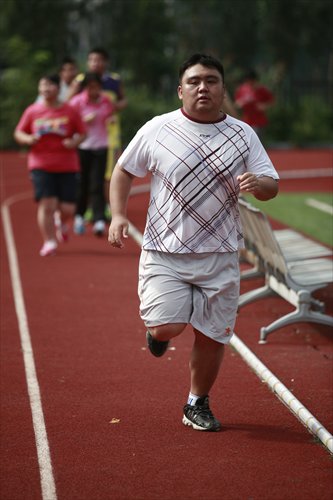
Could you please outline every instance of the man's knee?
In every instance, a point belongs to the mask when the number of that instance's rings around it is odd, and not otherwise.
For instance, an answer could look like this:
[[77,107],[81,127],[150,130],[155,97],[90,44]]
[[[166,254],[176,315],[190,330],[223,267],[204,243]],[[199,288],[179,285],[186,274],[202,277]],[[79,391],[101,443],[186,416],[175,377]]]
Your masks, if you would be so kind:
[[196,344],[203,346],[204,348],[216,350],[224,350],[224,344],[217,341],[204,334],[198,330],[194,328],[193,329],[195,336],[195,340]]
[[158,340],[168,340],[181,334],[186,327],[188,325],[185,323],[170,323],[172,324],[167,324],[151,327],[149,327],[149,330],[152,335]]
[[62,201],[59,205],[60,212],[65,216],[66,216],[70,217],[74,215],[76,206],[75,207],[75,203],[63,202]]

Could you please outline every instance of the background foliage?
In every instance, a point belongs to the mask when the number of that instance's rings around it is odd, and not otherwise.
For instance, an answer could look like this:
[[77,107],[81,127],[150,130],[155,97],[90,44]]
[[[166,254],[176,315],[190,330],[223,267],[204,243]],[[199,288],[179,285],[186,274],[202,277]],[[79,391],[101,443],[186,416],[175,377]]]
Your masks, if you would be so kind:
[[329,0],[206,0],[90,0],[0,0],[2,13],[0,20],[0,90],[2,98],[0,105],[0,148],[13,147],[12,132],[24,108],[35,99],[38,79],[45,72],[57,70],[63,57],[69,55],[75,57],[83,71],[89,49],[96,45],[105,47],[110,54],[112,69],[121,73],[129,99],[129,105],[123,114],[123,137],[125,145],[140,125],[152,116],[178,106],[175,95],[178,65],[194,51],[208,52],[220,58],[225,66],[228,91],[232,94],[244,69],[254,67],[259,73],[263,82],[273,90],[276,96],[276,105],[272,108],[267,138],[268,143],[285,142],[297,145],[332,143],[333,103],[333,3]]

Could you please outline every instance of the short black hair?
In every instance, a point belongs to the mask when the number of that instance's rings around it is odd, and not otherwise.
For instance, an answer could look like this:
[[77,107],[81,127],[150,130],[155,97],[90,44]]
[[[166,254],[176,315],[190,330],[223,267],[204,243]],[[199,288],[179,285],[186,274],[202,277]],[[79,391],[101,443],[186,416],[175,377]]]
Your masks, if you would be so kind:
[[49,74],[41,76],[40,80],[46,80],[58,86],[59,88],[60,84],[60,78],[58,74]]
[[101,55],[106,61],[109,60],[109,55],[107,51],[104,48],[100,47],[95,47],[89,51],[89,54],[95,53]]
[[66,64],[71,64],[76,65],[77,63],[75,59],[69,56],[67,56],[63,58],[61,62],[61,67]]
[[206,67],[211,67],[216,69],[220,73],[222,77],[222,81],[224,82],[224,69],[222,64],[219,60],[212,56],[202,53],[195,53],[186,60],[182,64],[179,69],[179,81],[181,81],[184,74],[187,69],[197,64],[200,64]]
[[84,75],[84,79],[82,81],[82,88],[84,88],[91,82],[95,82],[99,83],[100,86],[102,86],[102,79],[100,75],[96,73],[92,72],[88,72]]

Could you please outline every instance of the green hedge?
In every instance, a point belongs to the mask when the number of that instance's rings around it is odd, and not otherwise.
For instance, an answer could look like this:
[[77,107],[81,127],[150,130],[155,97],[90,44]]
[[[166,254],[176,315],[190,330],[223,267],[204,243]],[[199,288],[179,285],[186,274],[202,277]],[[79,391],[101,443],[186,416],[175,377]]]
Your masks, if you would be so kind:
[[265,139],[267,144],[274,143],[288,143],[293,146],[322,145],[333,144],[333,109],[328,106],[323,98],[308,96],[304,96],[294,105],[285,105],[277,103],[269,112],[269,124]]

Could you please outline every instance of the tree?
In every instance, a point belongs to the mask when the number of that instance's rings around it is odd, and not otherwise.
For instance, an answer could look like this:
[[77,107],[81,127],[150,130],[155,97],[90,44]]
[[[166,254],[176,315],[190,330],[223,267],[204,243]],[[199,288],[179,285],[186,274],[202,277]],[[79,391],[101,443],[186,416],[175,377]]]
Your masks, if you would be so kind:
[[[228,89],[231,93],[243,69],[250,67],[257,69],[265,83],[272,87],[277,97],[276,113],[282,120],[285,115],[291,121],[298,102],[314,98],[321,100],[331,111],[333,103],[333,49],[332,45],[333,3],[327,0],[206,0],[97,0],[4,0],[1,5],[0,30],[0,88],[3,98],[0,111],[3,124],[0,133],[6,144],[16,117],[35,95],[38,79],[45,70],[56,70],[64,55],[75,56],[84,70],[88,51],[94,46],[104,46],[111,56],[111,69],[120,72],[132,98],[125,117],[131,122],[130,112],[135,115],[135,124],[140,123],[140,115],[145,118],[159,108],[173,101],[177,84],[177,71],[179,64],[193,52],[204,51],[221,58],[225,68]],[[149,101],[137,103],[135,97]],[[134,132],[128,125],[128,137]],[[279,135],[277,127],[273,133]]]

